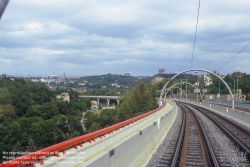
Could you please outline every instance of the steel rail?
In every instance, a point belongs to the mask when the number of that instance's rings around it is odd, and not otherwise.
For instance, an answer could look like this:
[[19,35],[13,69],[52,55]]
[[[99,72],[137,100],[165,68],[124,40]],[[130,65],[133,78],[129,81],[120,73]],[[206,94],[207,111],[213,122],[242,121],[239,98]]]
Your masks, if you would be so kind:
[[196,114],[192,112],[198,122],[200,127],[202,131],[202,133],[204,137],[206,142],[205,142],[209,151],[208,152],[208,153],[210,157],[210,162],[212,162],[213,166],[217,167],[221,166],[219,164],[219,162],[214,151],[212,147],[212,145],[210,141],[203,125],[199,119],[198,119]]
[[[230,124],[231,124],[242,132],[250,138],[250,132],[243,128],[237,124],[233,122],[232,122],[221,115],[217,114],[218,113],[210,112],[213,114],[226,122]],[[206,110],[206,109],[200,107],[201,109]],[[198,105],[197,107],[199,108]]]
[[[217,167],[221,166],[220,165],[214,150],[213,151],[212,145],[210,141],[203,125],[199,119],[198,119],[196,114],[191,110],[191,112],[196,120],[197,120],[198,124],[198,125],[200,128],[203,136],[205,140],[205,143],[207,147],[210,160],[210,163],[214,165],[211,166]],[[179,102],[176,104],[181,103],[183,105],[184,105],[189,108],[186,104],[187,103],[183,103]]]
[[185,112],[183,110],[182,106],[180,106],[182,109],[183,116],[182,120],[182,124],[180,133],[178,138],[178,142],[177,142],[175,151],[173,155],[170,163],[170,167],[176,167],[178,164],[180,154],[181,150],[181,146],[183,142],[184,138],[184,132],[185,128],[186,116]]
[[[250,161],[250,149],[241,141],[233,134],[226,128],[220,123],[215,119],[213,118],[203,111],[198,110],[206,116],[217,126],[233,141],[237,146],[247,154],[247,156],[246,156],[249,161]],[[199,107],[195,105],[189,104],[190,105],[195,107],[196,109],[199,108]]]
[[250,162],[250,149],[236,137],[228,130],[216,120],[213,118],[208,116],[206,113],[202,112],[205,115],[220,128],[234,143],[242,150],[246,153],[247,153],[248,156],[247,157]]

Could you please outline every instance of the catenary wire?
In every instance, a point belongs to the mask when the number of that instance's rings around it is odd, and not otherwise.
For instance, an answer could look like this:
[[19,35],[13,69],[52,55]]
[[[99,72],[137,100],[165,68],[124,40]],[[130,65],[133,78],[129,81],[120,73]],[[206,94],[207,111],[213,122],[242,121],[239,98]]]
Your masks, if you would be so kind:
[[228,64],[232,59],[233,59],[240,53],[249,45],[250,45],[250,42],[246,45],[235,55],[222,66],[216,71],[218,71]]
[[199,0],[199,5],[198,10],[197,21],[196,25],[195,36],[194,40],[193,49],[192,56],[190,69],[192,69],[193,58],[194,54],[194,50],[196,42],[196,37],[197,31],[199,20],[199,15],[200,5],[200,1],[202,0]]

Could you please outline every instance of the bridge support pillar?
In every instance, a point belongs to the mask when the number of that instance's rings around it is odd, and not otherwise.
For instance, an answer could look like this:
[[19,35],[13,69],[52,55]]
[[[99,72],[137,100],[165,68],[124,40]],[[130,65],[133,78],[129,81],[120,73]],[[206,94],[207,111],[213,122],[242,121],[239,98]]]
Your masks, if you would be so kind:
[[97,105],[98,107],[100,103],[100,99],[97,99]]
[[120,100],[117,99],[117,105],[119,105],[120,104]]
[[107,106],[110,106],[110,99],[107,99]]

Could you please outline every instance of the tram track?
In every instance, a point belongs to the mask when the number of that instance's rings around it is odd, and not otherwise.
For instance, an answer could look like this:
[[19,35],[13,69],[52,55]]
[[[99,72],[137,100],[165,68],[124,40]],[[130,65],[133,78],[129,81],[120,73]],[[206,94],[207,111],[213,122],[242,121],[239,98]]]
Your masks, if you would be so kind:
[[186,117],[185,136],[183,142],[183,146],[182,146],[180,159],[179,166],[206,166],[204,167],[213,166],[219,166],[218,161],[213,150],[206,134],[203,126],[198,119],[196,115],[191,109],[184,105],[179,104],[184,112],[185,112],[187,116]]
[[250,166],[249,159],[250,159],[249,155],[249,149],[248,145],[250,141],[248,128],[239,124],[234,121],[212,112],[211,111],[195,105],[184,103],[180,103],[194,109],[196,114],[199,115],[200,119],[202,123],[206,128],[207,133],[209,136],[211,142],[216,153],[216,156],[219,161],[220,166]]
[[[197,117],[192,110],[187,107],[183,105],[179,105],[180,109],[179,115],[181,115],[182,120],[180,124],[180,119],[176,118],[179,123],[178,126],[174,128],[174,131],[179,132],[174,134],[171,139],[168,140],[172,141],[168,145],[163,143],[162,145],[165,146],[165,150],[160,153],[161,154],[157,153],[158,157],[158,161],[153,163],[149,163],[148,166],[166,167],[167,166],[173,167],[178,166],[183,167],[181,166],[199,167],[203,166],[207,167],[214,166],[219,166],[218,160],[210,142],[203,126]],[[162,146],[161,145],[159,149],[158,147],[158,152],[162,150]],[[156,157],[152,159],[157,159]]]
[[[198,107],[187,103],[180,102],[176,102],[179,107],[179,110],[177,118],[172,129],[171,136],[167,135],[167,144],[163,142],[160,149],[161,153],[156,153],[157,157],[157,161],[148,164],[147,167],[152,166],[161,167],[172,166],[170,167],[179,166],[179,167],[186,166],[194,167],[197,166],[222,166],[220,167],[239,166],[250,167],[248,148],[250,140],[249,135],[249,128],[236,124],[235,121],[229,120],[223,120],[226,118],[220,118],[223,116],[218,116],[211,114],[211,111],[207,111],[203,108]],[[243,135],[244,133],[245,137],[239,137]]]
[[198,106],[193,105],[191,106],[197,109],[205,115],[219,127],[240,149],[240,150],[244,151],[248,160],[250,161],[250,130],[246,127],[240,124],[235,121],[230,120],[220,115],[203,108]]

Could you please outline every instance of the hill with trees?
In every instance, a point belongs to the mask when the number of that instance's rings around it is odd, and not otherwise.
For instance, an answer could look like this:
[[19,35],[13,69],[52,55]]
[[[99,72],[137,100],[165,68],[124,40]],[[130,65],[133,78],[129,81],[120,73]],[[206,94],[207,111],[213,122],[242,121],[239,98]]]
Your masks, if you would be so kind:
[[[37,150],[75,137],[84,134],[83,129],[80,123],[80,119],[82,118],[82,112],[90,108],[90,99],[81,99],[81,102],[77,97],[77,93],[71,90],[60,88],[54,91],[50,90],[45,84],[35,83],[21,79],[14,79],[14,82],[8,78],[0,78],[0,151],[1,149],[0,156],[2,159],[2,151],[11,152],[28,152]],[[71,99],[70,103],[62,100],[56,100],[56,95],[66,91],[70,95]]]
[[[112,90],[116,92],[125,93],[129,91],[141,81],[146,82],[144,83],[150,84],[153,77],[145,76],[144,77],[140,76],[131,76],[112,74],[104,74],[106,75],[90,76],[82,77],[77,80],[74,84],[71,84],[72,88],[73,87],[85,87],[87,91],[89,91],[97,89],[101,89],[106,88],[104,89]],[[86,84],[82,85],[79,86],[79,83],[84,83]]]
[[156,99],[157,94],[156,87],[152,85],[148,85],[142,81],[132,89],[132,91],[125,95],[123,97],[122,103],[115,109],[106,109],[101,112],[99,116],[94,113],[89,113],[86,115],[86,119],[85,126],[87,130],[87,132],[92,132],[102,128],[107,127],[114,124],[128,119],[139,115],[154,109],[158,107],[158,105]]
[[[137,77],[127,76],[118,76],[107,74],[108,75],[84,77],[79,79],[78,83],[88,80],[89,85],[88,90],[85,94],[118,95],[123,96],[122,103],[115,109],[105,109],[99,115],[89,112],[85,114],[86,117],[85,126],[88,131],[84,132],[80,122],[84,111],[91,107],[90,99],[81,99],[77,98],[79,93],[67,88],[58,88],[54,91],[42,83],[35,83],[21,79],[16,78],[12,80],[9,78],[0,78],[0,157],[2,157],[2,151],[11,152],[9,151],[17,152],[34,151],[75,137],[87,133],[109,126],[149,111],[158,107],[156,98],[159,97],[160,91],[166,83],[174,74],[155,75],[162,78],[151,84],[153,77],[145,77],[141,79]],[[245,73],[237,72],[224,76],[224,79],[233,91],[234,94],[236,86],[236,78],[238,78],[238,87],[242,90],[242,94],[250,95],[250,75]],[[224,85],[220,83],[219,79],[211,75],[213,84],[205,87],[203,78],[199,78],[200,88],[207,88],[210,93],[218,94],[219,90],[221,94],[228,94],[228,91]],[[197,82],[198,76],[189,74],[180,74],[175,80],[171,81],[170,85],[177,83],[186,81],[192,84]],[[66,92],[70,95],[71,102],[56,99],[56,95],[63,93]],[[111,82],[125,86],[122,88],[112,89]],[[121,90],[125,91],[120,94],[115,94]],[[194,89],[189,84],[187,89]],[[184,85],[179,86],[184,88]]]

